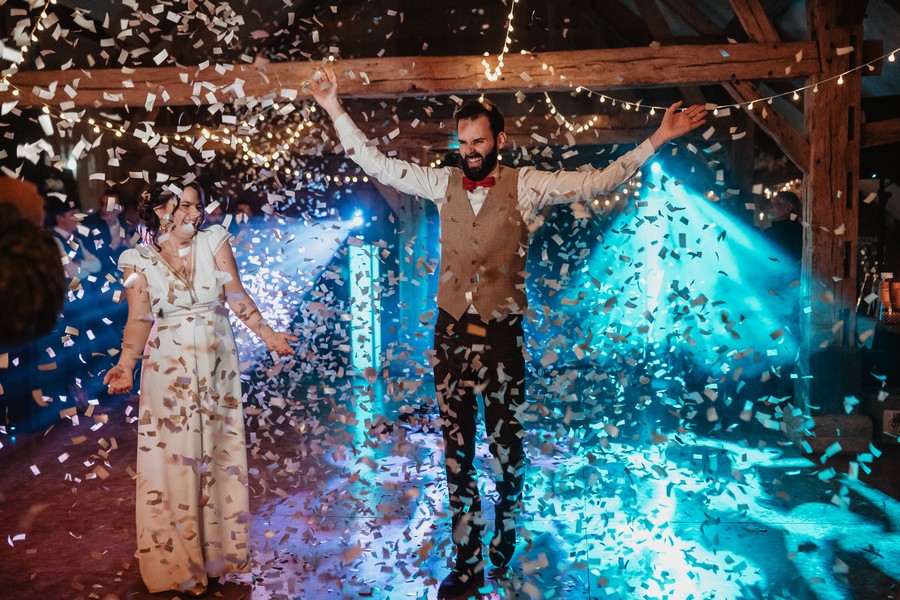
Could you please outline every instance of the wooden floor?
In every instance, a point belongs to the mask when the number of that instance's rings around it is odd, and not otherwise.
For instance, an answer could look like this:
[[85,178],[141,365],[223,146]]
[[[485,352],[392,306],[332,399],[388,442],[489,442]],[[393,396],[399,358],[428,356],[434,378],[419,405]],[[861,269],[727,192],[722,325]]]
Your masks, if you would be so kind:
[[[897,480],[900,452],[890,446],[860,481],[839,477],[822,479],[823,470],[776,439],[757,440],[697,438],[685,433],[647,443],[546,430],[539,421],[530,427],[526,441],[530,459],[520,545],[509,572],[488,571],[484,598],[820,598],[893,598],[900,578],[900,485]],[[385,423],[371,389],[355,381],[311,387],[282,409],[248,409],[252,499],[252,573],[214,586],[207,597],[228,599],[433,598],[449,564],[449,531],[439,434]],[[168,598],[178,594],[149,594],[140,581],[135,558],[133,470],[136,450],[136,397],[96,407],[92,415],[64,420],[45,432],[0,435],[0,535],[0,597],[20,599],[110,598]],[[490,472],[490,456],[482,445],[482,473]],[[832,467],[846,473],[848,459],[835,457]],[[492,495],[492,485],[484,480],[485,494]],[[584,439],[606,440],[590,446]]]

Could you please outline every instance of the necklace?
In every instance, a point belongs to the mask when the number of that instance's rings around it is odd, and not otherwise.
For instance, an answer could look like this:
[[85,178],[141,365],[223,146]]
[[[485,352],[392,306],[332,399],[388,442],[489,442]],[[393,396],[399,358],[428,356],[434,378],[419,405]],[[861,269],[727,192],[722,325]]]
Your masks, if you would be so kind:
[[[180,282],[184,284],[190,296],[192,303],[196,304],[198,300],[194,287],[195,259],[196,254],[193,250],[193,237],[189,245],[177,251],[170,250],[169,248],[160,247],[158,251],[154,246],[153,251],[157,254],[166,267]],[[181,266],[181,269],[176,269],[164,255],[165,254],[171,256],[173,262],[177,259]],[[188,263],[184,255],[191,254],[191,264],[188,269]]]

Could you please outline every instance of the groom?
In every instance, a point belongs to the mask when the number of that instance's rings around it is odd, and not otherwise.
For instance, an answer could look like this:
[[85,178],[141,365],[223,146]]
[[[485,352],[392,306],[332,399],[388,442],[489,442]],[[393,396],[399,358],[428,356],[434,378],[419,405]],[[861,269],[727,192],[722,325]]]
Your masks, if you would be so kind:
[[398,191],[435,201],[440,216],[442,249],[438,296],[439,312],[434,330],[434,378],[441,415],[447,481],[456,555],[455,566],[439,587],[438,598],[451,598],[474,593],[484,585],[481,505],[473,461],[475,453],[477,411],[476,394],[481,392],[485,407],[485,424],[493,456],[499,465],[494,534],[489,546],[489,558],[496,567],[507,567],[516,547],[516,513],[521,501],[524,468],[523,431],[520,414],[524,409],[525,369],[522,315],[527,305],[525,294],[525,266],[531,228],[539,211],[548,204],[568,203],[611,191],[629,179],[663,144],[705,123],[706,109],[699,105],[677,112],[680,102],[667,109],[658,130],[636,148],[602,170],[548,172],[527,168],[511,168],[498,165],[499,152],[506,142],[504,119],[497,108],[485,101],[470,101],[456,112],[461,168],[430,168],[384,156],[355,125],[338,100],[338,79],[333,71],[314,70],[309,91],[332,119],[345,153],[370,176]]

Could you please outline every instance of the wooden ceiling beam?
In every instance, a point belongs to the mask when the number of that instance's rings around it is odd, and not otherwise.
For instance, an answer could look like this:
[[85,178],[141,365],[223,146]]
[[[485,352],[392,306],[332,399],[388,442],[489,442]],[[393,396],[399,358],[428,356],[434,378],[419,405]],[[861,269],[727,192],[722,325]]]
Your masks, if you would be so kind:
[[[673,44],[673,35],[662,11],[657,3],[657,0],[635,0],[635,3],[641,15],[644,19],[653,37],[659,42],[665,44]],[[680,86],[679,90],[687,104],[707,104],[702,92],[698,86]]]
[[[819,55],[815,42],[804,42],[690,45],[553,52],[506,56],[503,76],[492,82],[485,77],[482,56],[392,57],[341,60],[335,66],[341,77],[341,95],[347,97],[391,98],[457,94],[571,90],[577,86],[612,89],[616,88],[716,84],[723,81],[804,77],[819,72]],[[245,65],[140,68],[131,70],[111,69],[18,72],[10,81],[22,91],[17,98],[10,90],[0,92],[0,102],[18,100],[20,106],[54,105],[62,108],[142,106],[153,93],[156,106],[184,106],[234,102],[236,97],[285,97],[285,89],[300,93],[315,63],[271,63],[264,71]],[[73,97],[65,89],[77,91]]]
[[656,0],[634,0],[639,12],[655,41],[666,44],[672,43],[673,37],[669,26]]
[[720,38],[724,39],[724,34],[723,29],[719,26],[691,0],[663,0],[663,2],[700,35]]
[[861,148],[868,148],[890,144],[900,143],[900,117],[888,119],[872,122],[862,124],[861,133]]
[[763,43],[774,43],[780,41],[780,37],[771,21],[767,15],[763,6],[759,0],[730,0],[731,5],[737,17],[741,23],[749,38],[752,42]]
[[647,46],[653,41],[651,33],[643,19],[618,0],[594,0],[591,4],[616,33],[635,46]]

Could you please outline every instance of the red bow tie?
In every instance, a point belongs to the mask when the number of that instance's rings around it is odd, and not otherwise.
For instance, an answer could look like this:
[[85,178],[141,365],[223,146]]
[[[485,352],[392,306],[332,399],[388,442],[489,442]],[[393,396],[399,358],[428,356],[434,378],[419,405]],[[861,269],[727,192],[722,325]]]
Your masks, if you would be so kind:
[[474,181],[464,176],[463,176],[462,180],[463,186],[466,191],[471,191],[475,190],[478,186],[489,188],[494,186],[496,182],[495,177],[487,177],[479,181]]

